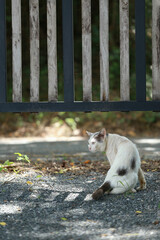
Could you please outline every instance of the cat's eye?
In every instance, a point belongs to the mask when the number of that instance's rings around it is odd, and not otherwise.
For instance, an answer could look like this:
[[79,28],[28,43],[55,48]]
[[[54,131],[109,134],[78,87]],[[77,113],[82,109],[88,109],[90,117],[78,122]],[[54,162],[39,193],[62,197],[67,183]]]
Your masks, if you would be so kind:
[[95,144],[95,142],[92,142],[92,144]]

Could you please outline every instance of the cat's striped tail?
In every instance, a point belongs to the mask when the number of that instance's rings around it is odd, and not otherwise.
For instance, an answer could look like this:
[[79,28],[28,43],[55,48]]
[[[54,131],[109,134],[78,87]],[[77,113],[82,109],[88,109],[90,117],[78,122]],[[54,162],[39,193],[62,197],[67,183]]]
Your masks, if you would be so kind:
[[105,192],[106,192],[110,193],[108,192],[112,191],[113,187],[112,189],[110,182],[108,181],[106,182],[92,194],[92,198],[95,200],[97,200],[101,197],[102,197]]

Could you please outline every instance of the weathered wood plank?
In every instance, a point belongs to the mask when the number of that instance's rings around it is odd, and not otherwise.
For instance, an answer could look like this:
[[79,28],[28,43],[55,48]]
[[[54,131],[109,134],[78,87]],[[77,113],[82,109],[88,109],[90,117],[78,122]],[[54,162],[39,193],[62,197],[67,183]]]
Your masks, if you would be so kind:
[[129,0],[120,0],[120,95],[121,101],[126,101],[130,100],[130,82],[129,63]]
[[100,18],[100,100],[103,101],[108,101],[109,99],[109,1],[107,0],[99,0]]
[[[6,61],[7,63],[6,54],[7,43],[6,38],[6,2],[5,0],[1,0],[0,15],[0,50],[0,103],[6,103],[7,98],[6,79],[7,66]],[[1,108],[0,110],[1,112]]]
[[92,68],[91,49],[91,0],[82,0],[82,64],[83,82],[83,101],[92,101]]
[[153,100],[160,100],[160,1],[158,0],[152,0],[152,90]]
[[12,70],[13,84],[12,98],[13,102],[21,102],[22,100],[22,60],[21,33],[21,0],[12,0]]
[[56,18],[56,0],[47,0],[47,35],[48,53],[48,100],[51,101],[57,101],[57,94],[58,96],[57,87],[57,39],[56,41],[57,37]]
[[37,0],[31,0],[29,1],[30,9],[30,100],[31,102],[35,102],[39,101],[39,1]]

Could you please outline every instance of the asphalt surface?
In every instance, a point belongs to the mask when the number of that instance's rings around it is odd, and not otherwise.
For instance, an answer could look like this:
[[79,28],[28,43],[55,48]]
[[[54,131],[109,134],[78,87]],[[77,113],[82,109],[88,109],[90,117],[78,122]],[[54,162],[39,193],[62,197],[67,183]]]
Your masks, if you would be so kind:
[[[9,174],[0,173],[0,239],[3,240],[21,239],[25,240],[44,239],[48,240],[52,239],[59,240],[66,239],[64,240],[113,239],[160,239],[160,172],[146,172],[145,175],[147,182],[147,189],[136,193],[129,194],[129,193],[118,195],[106,195],[98,201],[92,200],[91,195],[94,190],[102,184],[104,176],[99,173],[91,172],[85,175],[77,176],[71,173],[65,174],[59,174],[48,176],[41,176],[37,173],[31,171],[21,174]],[[39,156],[45,159],[56,157],[56,154],[64,153],[70,154],[83,154],[81,155],[89,154],[87,148],[87,142],[82,140],[72,142],[68,141],[54,142],[47,140],[44,142],[39,139],[36,143],[33,139],[29,141],[24,139],[19,142],[8,140],[8,143],[1,140],[0,147],[0,157],[6,160],[11,156],[14,156],[14,152],[19,152],[29,154],[33,159]],[[159,157],[160,139],[137,139],[138,147],[142,155],[154,159]]]
[[[52,161],[53,156],[57,154],[82,154],[93,155],[88,150],[87,141],[88,140],[80,137],[76,137],[78,138],[0,138],[0,159],[2,160],[11,159],[9,160],[13,160],[17,157],[13,153],[19,152],[23,154],[27,154],[29,156],[33,159],[37,157],[41,157],[45,159],[49,159],[49,157]],[[140,154],[144,158],[160,159],[160,138],[141,138],[137,139],[131,139],[137,146],[139,150]]]
[[159,187],[160,181],[160,177],[158,173],[150,172],[146,174],[147,186],[146,190],[131,194],[113,195],[105,195],[101,200],[97,201],[92,200],[91,193],[104,181],[104,176],[94,173],[86,176],[62,175],[37,177],[37,174],[27,173],[23,175],[1,175],[0,180],[0,221],[7,224],[4,226],[0,226],[0,240],[23,239],[23,240],[32,239],[56,239],[60,240],[65,239],[71,240],[106,239],[148,239],[155,240],[160,239],[160,224],[157,223],[160,221],[160,211],[159,207],[160,199],[160,191]]

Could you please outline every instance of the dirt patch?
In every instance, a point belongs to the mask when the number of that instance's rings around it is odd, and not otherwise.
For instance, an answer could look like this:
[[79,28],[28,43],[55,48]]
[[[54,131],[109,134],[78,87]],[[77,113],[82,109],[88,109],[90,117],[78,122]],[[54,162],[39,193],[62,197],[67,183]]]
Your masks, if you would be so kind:
[[[105,160],[98,161],[84,160],[74,161],[73,159],[58,161],[43,161],[39,159],[37,159],[37,161],[32,162],[29,164],[16,162],[10,165],[11,166],[6,166],[4,170],[3,171],[9,172],[13,172],[18,174],[30,171],[31,170],[35,172],[37,172],[37,174],[53,175],[54,174],[64,174],[69,172],[72,174],[76,175],[80,175],[87,174],[91,172],[95,172],[103,174],[106,174],[110,167],[108,161],[103,161]],[[156,172],[160,172],[160,160],[151,160],[147,159],[149,160],[142,160],[142,168],[144,172],[151,172],[149,171]]]

